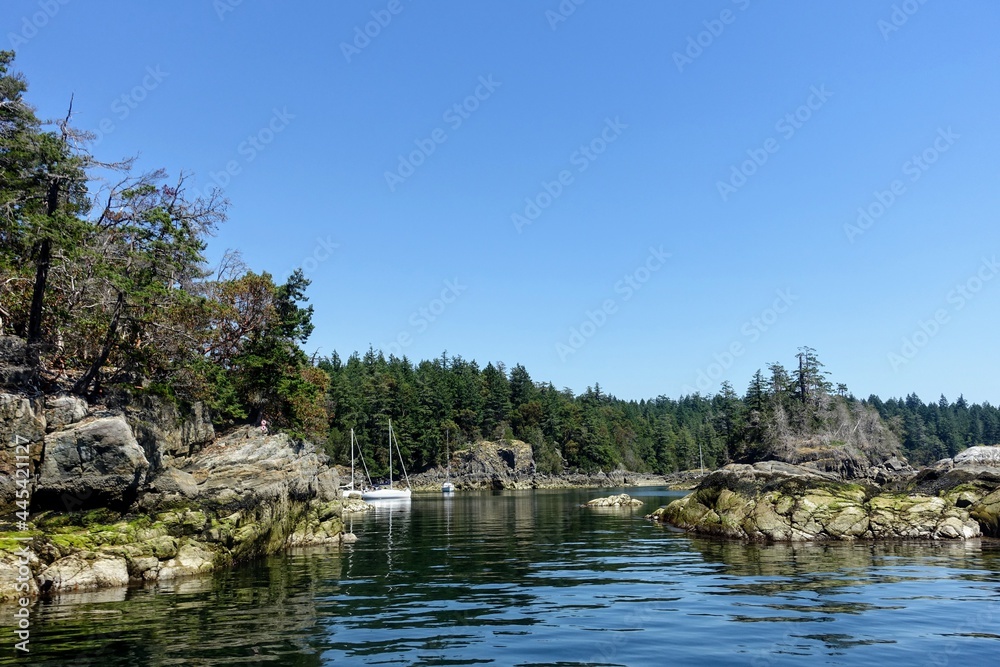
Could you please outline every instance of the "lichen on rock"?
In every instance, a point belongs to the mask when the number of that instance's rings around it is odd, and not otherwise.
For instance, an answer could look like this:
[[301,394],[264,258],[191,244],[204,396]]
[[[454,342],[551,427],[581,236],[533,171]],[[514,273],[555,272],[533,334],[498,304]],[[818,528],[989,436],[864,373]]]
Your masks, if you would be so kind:
[[[342,500],[336,471],[317,447],[281,434],[266,435],[246,426],[217,439],[206,414],[196,410],[183,417],[154,402],[114,411],[81,414],[81,400],[62,397],[38,400],[0,393],[0,428],[27,433],[34,439],[33,514],[29,532],[0,540],[0,601],[24,593],[15,587],[23,569],[16,552],[24,544],[30,545],[31,595],[126,585],[130,582],[174,579],[209,572],[293,546],[342,544]],[[14,501],[14,489],[2,488],[5,503]],[[362,502],[350,502],[352,509],[371,506]],[[145,440],[145,447],[135,436],[138,429]],[[27,544],[12,538],[29,537]]]
[[970,511],[943,497],[914,493],[889,492],[833,478],[829,475],[788,464],[731,464],[707,477],[693,493],[656,510],[649,517],[690,531],[756,541],[807,541],[902,538],[913,539],[968,539],[982,535],[980,524]]

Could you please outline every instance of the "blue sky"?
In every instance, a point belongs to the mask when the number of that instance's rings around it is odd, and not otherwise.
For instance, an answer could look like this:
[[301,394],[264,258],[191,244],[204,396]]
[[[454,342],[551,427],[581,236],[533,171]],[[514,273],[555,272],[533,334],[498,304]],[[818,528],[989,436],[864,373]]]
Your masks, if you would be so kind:
[[670,3],[386,1],[321,3],[209,0],[169,3],[9,0],[0,7],[3,48],[14,48],[41,116],[59,117],[74,94],[74,123],[99,134],[93,152],[107,161],[137,153],[142,167],[190,172],[193,189],[221,184],[232,203],[229,220],[208,246],[210,260],[238,247],[251,267],[284,277],[301,265],[311,280],[316,329],[306,350],[346,355],[372,346],[417,360],[448,354],[526,366],[534,378],[579,391],[594,383],[623,399],[713,391],[727,378],[742,393],[754,370],[776,360],[790,366],[799,345],[813,346],[833,376],[860,396],[908,394],[999,403],[1000,330],[1000,226],[1000,123],[1000,6],[987,0],[765,2],[752,0]]

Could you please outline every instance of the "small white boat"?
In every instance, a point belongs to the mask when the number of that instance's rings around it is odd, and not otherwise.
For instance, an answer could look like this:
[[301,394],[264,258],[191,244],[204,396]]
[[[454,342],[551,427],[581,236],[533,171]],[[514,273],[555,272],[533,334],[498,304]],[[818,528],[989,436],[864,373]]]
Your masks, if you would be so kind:
[[448,431],[446,431],[446,454],[447,466],[446,481],[442,484],[441,491],[446,494],[455,492],[456,487],[450,480],[450,451],[448,437]]
[[390,419],[389,424],[389,484],[379,488],[369,489],[362,492],[361,496],[363,500],[408,500],[411,496],[411,491],[397,440],[395,440],[396,451],[400,461],[400,465],[403,471],[403,475],[406,481],[406,488],[401,489],[397,489],[392,486],[392,450],[394,442],[394,437]]

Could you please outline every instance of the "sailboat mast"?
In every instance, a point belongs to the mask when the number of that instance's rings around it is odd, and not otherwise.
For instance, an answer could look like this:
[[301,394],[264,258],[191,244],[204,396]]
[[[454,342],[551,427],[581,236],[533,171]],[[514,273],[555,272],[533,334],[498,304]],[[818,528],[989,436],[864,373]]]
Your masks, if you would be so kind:
[[389,421],[389,480],[389,488],[392,489],[392,431],[391,418]]
[[355,444],[354,439],[354,430],[352,427],[350,432],[351,444],[351,490],[354,490],[355,486],[355,462],[354,458],[355,453],[354,448]]

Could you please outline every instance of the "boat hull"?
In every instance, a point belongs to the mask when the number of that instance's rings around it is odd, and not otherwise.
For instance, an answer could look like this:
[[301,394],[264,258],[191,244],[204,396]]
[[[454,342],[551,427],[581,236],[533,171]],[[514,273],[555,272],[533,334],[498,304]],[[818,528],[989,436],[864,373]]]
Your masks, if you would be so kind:
[[387,489],[375,489],[363,492],[361,496],[363,500],[385,500],[408,499],[412,496],[410,489]]

